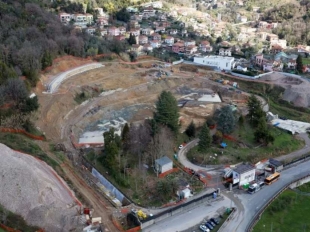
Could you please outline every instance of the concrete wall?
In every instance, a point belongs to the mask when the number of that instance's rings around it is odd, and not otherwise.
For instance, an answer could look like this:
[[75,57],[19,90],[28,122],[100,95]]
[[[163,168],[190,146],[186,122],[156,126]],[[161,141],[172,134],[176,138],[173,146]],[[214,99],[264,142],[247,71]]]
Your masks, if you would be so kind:
[[306,183],[310,182],[310,176],[308,176],[296,182],[292,183],[289,187],[290,188],[295,188],[300,186]]
[[182,59],[181,60],[172,62],[172,65],[176,65],[181,63],[185,60]]
[[[190,203],[174,210],[173,208],[166,213],[162,215],[161,216],[146,222],[141,223],[141,229],[143,229],[155,223],[157,223],[165,219],[178,214],[189,211],[195,208],[205,202],[213,200],[212,196],[208,197],[205,197],[198,201],[193,201]],[[222,196],[217,196],[220,197]]]

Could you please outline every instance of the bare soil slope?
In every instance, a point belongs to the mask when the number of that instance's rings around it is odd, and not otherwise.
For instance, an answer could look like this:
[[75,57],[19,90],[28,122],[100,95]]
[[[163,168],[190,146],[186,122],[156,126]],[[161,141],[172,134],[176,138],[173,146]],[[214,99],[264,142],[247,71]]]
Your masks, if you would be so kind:
[[78,226],[79,219],[76,215],[77,202],[72,192],[63,180],[56,174],[54,170],[45,163],[29,155],[23,154],[15,151],[0,143],[1,154],[0,152],[0,180],[1,185],[0,198],[0,204],[9,210],[22,216],[29,224],[38,226],[48,231],[68,231]]

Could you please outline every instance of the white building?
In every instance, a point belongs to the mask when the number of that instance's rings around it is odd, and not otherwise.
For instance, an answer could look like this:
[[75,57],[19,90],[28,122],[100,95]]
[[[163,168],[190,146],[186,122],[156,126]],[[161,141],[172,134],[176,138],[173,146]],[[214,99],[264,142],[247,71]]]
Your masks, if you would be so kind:
[[240,164],[242,165],[238,165],[233,171],[233,184],[239,183],[239,186],[241,186],[245,184],[249,184],[251,182],[255,180],[255,167],[249,164]]
[[206,56],[204,57],[194,57],[194,63],[202,65],[212,66],[217,68],[221,70],[232,70],[230,69],[234,68],[235,62],[234,57],[215,56]]
[[163,173],[168,171],[172,169],[173,167],[173,163],[171,159],[170,159],[166,156],[163,157],[159,159],[155,160],[155,166],[156,170],[160,173]]

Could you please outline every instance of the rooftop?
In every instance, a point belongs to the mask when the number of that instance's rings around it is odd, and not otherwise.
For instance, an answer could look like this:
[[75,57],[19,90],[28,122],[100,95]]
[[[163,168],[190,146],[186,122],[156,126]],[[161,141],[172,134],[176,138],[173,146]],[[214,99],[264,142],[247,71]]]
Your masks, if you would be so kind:
[[170,159],[166,156],[163,157],[159,159],[155,160],[155,164],[156,163],[161,166],[165,165],[166,164],[172,163],[172,160]]
[[283,165],[282,162],[279,161],[271,158],[270,157],[269,162],[270,164],[276,167],[279,167]]
[[234,170],[236,172],[240,174],[242,174],[252,170],[255,170],[255,167],[253,165],[247,164],[240,164],[242,165],[238,165]]

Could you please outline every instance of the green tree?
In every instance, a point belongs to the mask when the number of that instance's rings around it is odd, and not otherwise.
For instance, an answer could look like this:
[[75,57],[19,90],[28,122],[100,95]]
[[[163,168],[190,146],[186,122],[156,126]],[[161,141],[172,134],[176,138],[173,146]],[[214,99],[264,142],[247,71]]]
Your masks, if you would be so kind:
[[205,123],[202,128],[199,135],[198,150],[201,152],[206,152],[210,147],[212,139],[211,138],[210,131],[206,123]]
[[304,72],[303,71],[303,63],[301,55],[298,55],[296,62],[296,70],[300,73]]
[[267,145],[270,143],[273,143],[275,138],[274,137],[270,132],[268,129],[265,117],[261,117],[259,120],[257,128],[255,132],[254,133],[254,137],[256,141],[264,144]]
[[103,164],[109,171],[114,172],[116,169],[116,164],[117,166],[116,159],[116,158],[119,153],[119,149],[118,145],[116,141],[117,140],[116,137],[114,128],[111,128],[111,129],[103,134],[104,138],[104,151]]
[[178,124],[179,116],[179,111],[176,99],[175,98],[172,94],[172,93],[167,91],[163,91],[160,95],[157,102],[156,103],[156,111],[154,114],[154,118],[156,122],[157,123],[161,124],[166,125],[175,133],[177,133],[179,129],[179,122]]
[[192,121],[188,126],[186,130],[185,129],[185,133],[188,137],[192,138],[195,137],[196,133],[196,128],[194,122]]
[[236,124],[236,120],[233,112],[230,106],[229,105],[222,107],[223,108],[217,110],[214,115],[214,118],[217,123],[217,128],[224,134],[228,134],[232,133]]
[[128,42],[130,45],[137,44],[136,37],[131,33],[128,39]]
[[252,125],[252,126],[257,127],[260,119],[265,116],[265,114],[262,108],[261,103],[255,95],[251,95],[249,98],[247,103],[248,111],[247,117],[248,117]]
[[124,127],[121,134],[121,138],[123,142],[128,139],[129,133],[129,126],[127,122],[124,126]]
[[121,10],[116,13],[116,16],[117,20],[124,21],[124,22],[128,22],[130,19],[130,14],[131,13],[127,12],[126,8],[122,8]]

